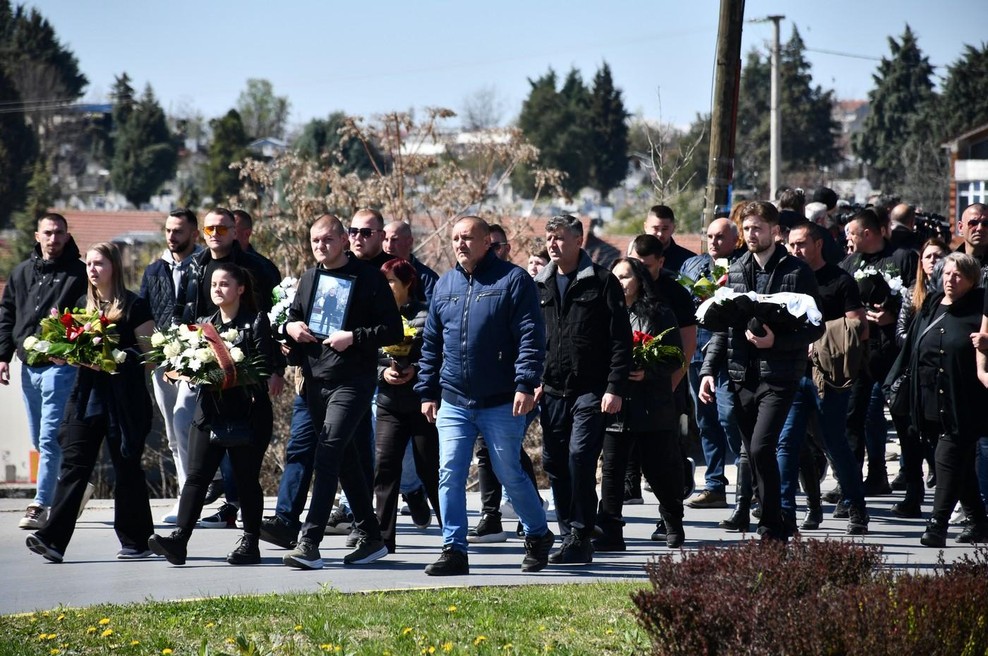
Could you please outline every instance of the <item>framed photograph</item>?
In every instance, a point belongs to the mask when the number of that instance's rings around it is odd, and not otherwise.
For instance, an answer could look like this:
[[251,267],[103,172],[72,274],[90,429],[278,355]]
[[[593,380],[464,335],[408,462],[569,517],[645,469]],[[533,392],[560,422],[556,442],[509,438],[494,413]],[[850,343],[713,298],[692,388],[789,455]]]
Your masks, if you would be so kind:
[[309,300],[306,322],[312,334],[321,340],[326,338],[334,332],[342,330],[348,315],[355,277],[319,269],[316,273],[312,296]]

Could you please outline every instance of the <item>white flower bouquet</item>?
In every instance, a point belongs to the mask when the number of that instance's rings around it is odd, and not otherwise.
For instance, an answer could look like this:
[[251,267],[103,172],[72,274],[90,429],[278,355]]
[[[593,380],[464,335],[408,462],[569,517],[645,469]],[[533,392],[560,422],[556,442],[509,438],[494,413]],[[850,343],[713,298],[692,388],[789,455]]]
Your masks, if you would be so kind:
[[294,300],[296,294],[298,279],[290,276],[285,278],[272,290],[272,302],[273,306],[268,315],[272,329],[276,331],[287,322],[288,316],[288,311]]
[[220,333],[210,324],[180,324],[163,331],[155,331],[150,338],[150,349],[146,356],[146,361],[163,368],[166,376],[193,384],[220,389],[260,383],[267,374],[263,356],[247,359],[243,350],[238,344],[243,343],[244,335],[234,328]]

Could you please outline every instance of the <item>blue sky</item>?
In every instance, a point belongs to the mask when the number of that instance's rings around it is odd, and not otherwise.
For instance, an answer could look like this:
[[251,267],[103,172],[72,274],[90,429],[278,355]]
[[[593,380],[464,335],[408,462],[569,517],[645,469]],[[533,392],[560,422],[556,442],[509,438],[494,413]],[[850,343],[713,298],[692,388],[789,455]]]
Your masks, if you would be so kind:
[[[588,0],[471,2],[378,0],[374,2],[219,0],[136,2],[132,0],[47,0],[31,2],[51,21],[63,43],[72,49],[90,82],[86,98],[105,101],[115,75],[125,70],[139,89],[150,82],[166,110],[180,113],[192,107],[212,119],[234,106],[249,77],[266,78],[292,102],[291,124],[300,124],[336,110],[367,116],[392,110],[441,105],[458,111],[467,97],[484,87],[494,87],[505,108],[505,122],[515,117],[529,89],[527,78],[537,78],[551,66],[562,76],[574,65],[589,82],[600,63],[607,60],[630,111],[684,126],[699,112],[709,111],[719,4],[716,0],[592,1]],[[983,0],[789,0],[747,0],[746,20],[783,13],[782,40],[787,40],[795,24],[806,43],[816,84],[835,89],[841,99],[864,98],[871,87],[877,58],[888,54],[887,36],[900,36],[907,22],[918,35],[919,45],[940,73],[961,55],[965,43],[981,46],[988,21],[988,3]],[[744,30],[743,54],[771,39],[771,24],[747,23]],[[843,52],[867,58],[840,56],[819,51]]]

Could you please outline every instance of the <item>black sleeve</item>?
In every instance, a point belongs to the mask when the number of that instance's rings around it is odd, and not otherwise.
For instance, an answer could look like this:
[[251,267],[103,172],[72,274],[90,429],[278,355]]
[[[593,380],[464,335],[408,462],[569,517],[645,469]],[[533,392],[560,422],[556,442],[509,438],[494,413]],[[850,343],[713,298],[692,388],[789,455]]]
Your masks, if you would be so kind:
[[860,297],[860,293],[856,282],[853,277],[849,276],[841,276],[840,280],[838,293],[843,300],[843,308],[845,313],[859,310],[863,308],[863,304]]
[[693,302],[691,294],[681,285],[672,278],[665,278],[666,282],[663,286],[663,297],[672,311],[674,315],[679,328],[684,328],[697,325],[697,321],[695,317],[695,306]]

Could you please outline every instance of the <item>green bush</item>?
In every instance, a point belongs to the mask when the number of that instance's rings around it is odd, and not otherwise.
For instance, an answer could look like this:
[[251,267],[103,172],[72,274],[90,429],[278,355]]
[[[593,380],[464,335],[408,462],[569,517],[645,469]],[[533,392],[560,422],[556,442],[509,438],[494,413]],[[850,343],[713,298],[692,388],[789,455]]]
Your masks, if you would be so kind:
[[886,567],[879,547],[836,541],[796,541],[788,545],[750,541],[728,548],[706,548],[694,553],[684,553],[678,562],[671,554],[659,557],[646,566],[652,588],[633,594],[637,617],[651,638],[654,655],[800,655],[821,654],[873,656],[915,654],[931,655],[988,654],[988,550],[981,549],[948,568],[942,564],[931,573],[897,573]]

